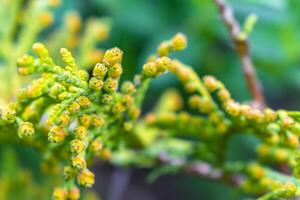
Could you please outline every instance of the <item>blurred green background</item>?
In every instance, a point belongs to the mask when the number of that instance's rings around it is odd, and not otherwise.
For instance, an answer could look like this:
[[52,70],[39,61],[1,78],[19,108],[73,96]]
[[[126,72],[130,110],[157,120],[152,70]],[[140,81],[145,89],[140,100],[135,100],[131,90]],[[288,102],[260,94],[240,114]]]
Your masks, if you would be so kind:
[[[64,13],[71,10],[77,10],[85,20],[90,17],[110,17],[112,24],[110,38],[100,46],[107,48],[117,46],[124,50],[124,74],[123,79],[132,79],[135,73],[139,72],[148,55],[154,52],[160,41],[169,38],[177,32],[182,32],[187,35],[189,43],[188,49],[173,56],[190,65],[201,75],[211,74],[224,82],[232,93],[233,97],[240,101],[249,101],[249,94],[241,70],[239,61],[232,44],[226,28],[220,19],[212,0],[83,0],[65,0],[55,12],[55,24],[42,34],[40,40],[62,22]],[[241,25],[249,14],[255,13],[259,19],[250,37],[251,52],[258,76],[261,80],[268,105],[274,108],[280,108],[299,109],[300,71],[300,1],[294,0],[227,0],[233,9]],[[173,175],[162,177],[152,184],[147,183],[146,177],[150,170],[136,170],[120,171],[122,175],[128,178],[125,190],[119,199],[130,199],[157,200],[170,199],[174,200],[185,199],[208,199],[212,200],[227,199],[243,199],[243,194],[236,189],[219,183],[215,183],[201,178],[189,176]],[[112,176],[121,170],[108,166],[95,166],[97,183],[94,188],[104,199],[117,200],[109,194]],[[228,153],[229,159],[249,159],[254,155],[252,150],[257,141],[250,137],[241,137],[237,136],[233,141]],[[149,109],[155,102],[160,94],[167,88],[175,87],[180,89],[179,83],[171,74],[159,78],[153,82],[147,98],[145,109]],[[20,161],[26,168],[34,168],[38,164],[25,159]],[[33,154],[30,150],[26,151],[18,150],[20,154]]]
[[[113,26],[110,38],[105,45],[106,47],[117,46],[125,50],[124,62],[125,70],[125,78],[132,78],[135,73],[139,71],[147,56],[154,51],[159,42],[170,37],[175,33],[180,31],[187,35],[189,42],[188,49],[174,56],[194,67],[200,75],[211,74],[222,80],[231,91],[235,98],[242,101],[249,99],[249,95],[240,69],[240,65],[231,42],[226,28],[220,19],[212,0],[128,0],[124,1],[118,0],[88,0],[86,1],[79,1],[73,6],[81,12],[83,17],[98,16],[106,16],[111,17]],[[299,72],[300,40],[299,36],[300,30],[299,24],[300,20],[300,2],[292,0],[229,0],[227,1],[233,8],[237,18],[242,25],[249,14],[255,13],[259,19],[250,37],[251,49],[255,66],[264,87],[264,91],[268,104],[274,107],[297,109],[299,100],[296,94],[300,86],[299,79]],[[170,76],[159,79],[153,85],[153,91],[159,92],[170,86],[176,86],[177,82]]]

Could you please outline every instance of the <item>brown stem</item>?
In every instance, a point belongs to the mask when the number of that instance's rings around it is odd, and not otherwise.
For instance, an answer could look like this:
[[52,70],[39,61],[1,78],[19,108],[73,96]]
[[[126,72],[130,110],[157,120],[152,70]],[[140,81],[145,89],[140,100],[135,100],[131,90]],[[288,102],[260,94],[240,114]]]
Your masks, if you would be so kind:
[[173,158],[171,157],[167,154],[163,153],[158,157],[158,161],[162,163],[162,164],[166,164],[181,167],[182,171],[188,173],[195,174],[195,175],[207,178],[211,180],[220,181],[222,181],[231,184],[229,185],[237,186],[241,185],[242,179],[243,179],[241,176],[237,175],[230,175],[224,174],[222,170],[213,167],[209,164],[205,162],[201,161],[197,161],[195,162],[189,163],[182,159]]
[[227,27],[229,31],[231,37],[233,41],[242,66],[243,71],[246,79],[249,90],[253,98],[253,106],[261,109],[265,107],[265,100],[263,94],[261,85],[259,81],[256,76],[255,70],[252,62],[249,48],[249,44],[247,38],[241,39],[237,36],[241,33],[241,29],[239,24],[234,17],[232,9],[225,3],[225,0],[214,0],[215,4],[216,4],[221,15],[222,19],[224,23]]

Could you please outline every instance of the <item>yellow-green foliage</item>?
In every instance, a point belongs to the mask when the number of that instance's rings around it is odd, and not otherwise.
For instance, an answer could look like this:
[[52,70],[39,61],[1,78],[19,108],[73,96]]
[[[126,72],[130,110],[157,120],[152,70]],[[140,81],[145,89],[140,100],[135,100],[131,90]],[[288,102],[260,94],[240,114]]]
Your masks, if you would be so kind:
[[[20,0],[13,1],[3,0],[0,4],[0,90],[1,96],[0,142],[27,145],[38,150],[43,158],[41,165],[42,171],[53,174],[43,185],[36,184],[28,172],[20,170],[11,152],[7,152],[3,173],[0,173],[0,199],[5,199],[14,190],[19,190],[20,185],[25,185],[26,195],[21,198],[35,199],[45,197],[51,189],[53,200],[80,199],[80,187],[92,187],[96,179],[90,168],[97,158],[121,166],[146,167],[172,166],[172,170],[185,171],[200,161],[217,172],[220,179],[239,176],[238,185],[246,192],[261,195],[260,199],[276,199],[297,197],[300,192],[300,155],[298,151],[300,131],[300,113],[294,111],[265,109],[260,110],[248,104],[241,104],[234,100],[222,82],[211,76],[199,77],[192,68],[169,56],[172,52],[184,50],[188,44],[184,34],[178,33],[172,38],[161,43],[158,48],[156,54],[149,56],[143,67],[141,74],[136,75],[133,81],[119,82],[123,71],[122,61],[123,51],[116,47],[104,51],[97,49],[95,45],[108,37],[109,28],[107,20],[91,19],[84,24],[76,12],[66,14],[64,24],[52,33],[44,43],[36,43],[31,47],[36,56],[22,53],[28,52],[32,43],[37,40],[39,34],[53,22],[52,10],[59,5],[59,1],[51,0],[47,1],[37,0],[24,1]],[[185,99],[179,92],[172,90],[165,92],[152,112],[141,116],[142,103],[151,80],[166,73],[172,73],[180,80],[187,94]],[[225,154],[228,142],[232,136],[239,133],[251,134],[260,140],[260,144],[257,148],[257,158],[251,162],[235,162],[226,160]],[[270,166],[285,164],[294,172],[288,176]],[[256,17],[250,17],[245,26],[245,35],[250,32]],[[209,172],[202,173],[200,169],[199,174],[210,177]],[[17,77],[17,73],[28,78],[22,79]],[[96,199],[92,193],[86,199]],[[14,170],[5,166],[17,166]],[[7,103],[9,99],[15,99],[11,103]],[[169,159],[161,159],[167,155]]]
[[[1,25],[0,30],[0,91],[1,95],[0,106],[3,106],[16,92],[16,91],[24,81],[17,77],[16,64],[17,58],[25,52],[29,51],[32,44],[38,39],[40,34],[51,26],[55,20],[52,12],[64,1],[54,0],[31,0],[27,1],[19,0],[12,1],[8,0],[0,0],[0,21]],[[64,22],[54,31],[47,35],[43,41],[50,46],[50,51],[64,46],[75,52],[78,56],[77,61],[81,67],[89,68],[96,63],[96,59],[102,56],[103,52],[95,46],[108,37],[109,29],[109,21],[106,19],[89,19],[82,22],[79,14],[74,11],[65,14]]]
[[[18,61],[19,71],[22,75],[37,77],[29,85],[18,92],[17,99],[1,111],[1,122],[2,126],[10,125],[18,131],[9,133],[11,137],[19,137],[26,144],[34,147],[46,155],[42,165],[43,170],[60,173],[65,179],[53,190],[53,199],[79,199],[80,192],[77,186],[90,187],[95,183],[95,176],[89,169],[95,159],[99,158],[123,166],[154,167],[161,164],[157,161],[162,154],[166,154],[175,159],[182,159],[182,162],[166,163],[175,166],[179,171],[185,167],[182,163],[191,164],[200,160],[208,163],[226,176],[244,175],[240,185],[247,192],[260,194],[268,193],[260,199],[289,198],[299,195],[300,182],[298,181],[300,165],[298,151],[300,130],[299,113],[282,110],[273,110],[269,108],[262,110],[234,101],[223,83],[211,76],[206,76],[202,79],[194,72],[192,68],[168,56],[174,51],[183,50],[187,44],[185,36],[179,33],[170,40],[163,42],[159,47],[156,55],[150,56],[144,65],[142,73],[134,78],[134,82],[126,81],[120,84],[119,79],[123,71],[122,63],[123,51],[116,47],[107,50],[94,66],[91,77],[77,62],[69,50],[63,47],[60,51],[61,59],[64,64],[60,65],[50,56],[46,47],[40,43],[34,43],[33,50],[38,57],[33,57],[27,54],[20,57]],[[178,92],[171,91],[165,93],[152,113],[140,117],[142,103],[150,81],[154,78],[166,73],[172,73],[180,80],[188,95],[187,99],[182,99]],[[227,143],[232,135],[238,133],[253,134],[262,142],[257,151],[258,159],[251,162],[231,162],[226,160],[224,155]],[[294,176],[288,176],[267,167],[275,163],[287,163],[294,172]],[[190,108],[183,107],[185,101]]]

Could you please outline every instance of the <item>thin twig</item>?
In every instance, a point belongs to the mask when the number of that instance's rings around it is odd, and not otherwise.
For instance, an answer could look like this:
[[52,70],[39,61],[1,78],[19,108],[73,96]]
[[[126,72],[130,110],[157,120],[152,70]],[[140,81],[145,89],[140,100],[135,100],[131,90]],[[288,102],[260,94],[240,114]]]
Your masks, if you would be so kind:
[[220,181],[222,181],[231,184],[229,185],[237,186],[241,185],[241,183],[243,179],[241,176],[237,175],[230,175],[224,174],[222,170],[213,167],[209,164],[205,162],[201,161],[197,161],[195,162],[189,163],[182,159],[179,159],[171,157],[167,154],[162,153],[158,158],[159,162],[170,165],[181,167],[182,171],[188,173],[195,174],[195,175],[207,178],[211,180]]
[[217,6],[221,16],[224,23],[227,27],[229,31],[231,37],[234,43],[236,50],[241,62],[242,67],[247,83],[248,87],[253,98],[253,105],[258,108],[262,109],[265,105],[265,100],[263,94],[261,85],[259,81],[256,76],[255,70],[252,62],[250,54],[249,45],[247,38],[241,39],[237,36],[241,33],[241,29],[239,24],[235,18],[232,10],[225,2],[225,0],[213,0]]

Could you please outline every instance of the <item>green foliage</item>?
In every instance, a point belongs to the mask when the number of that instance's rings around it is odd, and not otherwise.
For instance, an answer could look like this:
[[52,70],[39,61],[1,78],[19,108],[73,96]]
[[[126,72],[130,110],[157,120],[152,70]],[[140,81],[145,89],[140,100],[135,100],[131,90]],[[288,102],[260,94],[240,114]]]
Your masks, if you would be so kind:
[[[96,64],[93,70],[93,76],[89,77],[87,72],[78,68],[75,60],[70,52],[64,48],[59,51],[65,66],[58,66],[50,56],[45,46],[40,43],[33,44],[33,51],[37,54],[37,58],[31,58],[34,62],[27,62],[29,55],[24,55],[18,63],[25,75],[35,74],[40,76],[21,91],[21,95],[2,112],[2,123],[15,124],[18,128],[18,136],[47,155],[44,165],[44,170],[51,171],[62,170],[65,179],[61,186],[56,188],[53,193],[53,199],[78,199],[80,195],[76,184],[85,187],[91,187],[94,183],[94,175],[88,168],[96,157],[111,161],[115,164],[125,166],[156,166],[158,161],[165,163],[165,167],[160,168],[152,177],[165,173],[194,170],[198,173],[209,177],[220,176],[231,176],[237,174],[245,174],[242,186],[247,192],[258,193],[271,192],[262,198],[269,199],[275,197],[293,197],[298,195],[298,180],[284,176],[255,161],[251,162],[231,161],[226,159],[225,150],[230,137],[236,133],[242,132],[254,134],[262,143],[258,149],[258,154],[262,159],[277,163],[287,162],[298,177],[299,166],[297,149],[299,145],[300,125],[298,121],[299,112],[290,112],[282,110],[274,111],[269,108],[261,111],[246,104],[240,104],[234,101],[223,83],[211,76],[204,77],[203,82],[191,68],[177,60],[166,57],[172,52],[186,47],[186,37],[182,34],[177,34],[170,40],[165,41],[159,45],[156,56],[150,56],[144,65],[142,74],[135,77],[134,83],[126,82],[118,91],[119,79],[123,70],[121,64],[123,52],[117,48],[108,49],[100,62]],[[147,88],[151,79],[162,75],[168,71],[176,75],[189,95],[187,101],[189,108],[199,115],[192,115],[182,109],[182,98],[175,92],[170,92],[163,96],[154,113],[148,115],[144,118],[138,120],[143,99]],[[154,133],[151,140],[145,143],[139,135],[145,135],[153,129]],[[111,101],[102,101],[107,95],[111,96]],[[196,163],[200,160],[208,163]],[[95,80],[101,81],[100,86]]]
[[[300,131],[299,112],[295,111],[270,109],[258,109],[250,103],[240,104],[231,97],[241,100],[249,100],[244,78],[239,70],[237,59],[228,42],[228,34],[218,17],[213,1],[205,0],[169,1],[165,0],[157,2],[136,0],[124,1],[90,0],[81,10],[83,18],[73,11],[66,15],[64,22],[50,26],[53,20],[52,11],[59,1],[35,1],[23,2],[2,0],[0,9],[2,28],[0,28],[0,72],[1,88],[1,106],[0,135],[1,143],[23,144],[39,151],[42,170],[55,178],[43,174],[46,183],[39,185],[28,173],[19,168],[13,153],[5,150],[4,175],[0,174],[0,198],[48,198],[50,189],[54,189],[52,195],[54,199],[80,199],[80,187],[91,187],[97,178],[89,169],[97,159],[124,167],[153,167],[153,173],[148,177],[152,182],[162,175],[186,172],[236,185],[244,192],[265,199],[293,198],[299,195],[299,176],[300,168],[298,151]],[[244,1],[231,1],[239,20],[244,23],[243,29],[238,36],[239,40],[250,39],[255,65],[267,91],[267,100],[272,101],[271,96],[278,94],[298,82],[297,57],[298,53],[297,28],[299,5],[294,1]],[[105,45],[117,43],[125,52],[116,47],[103,51],[95,46],[108,37],[110,20],[104,19],[86,18],[104,13],[114,19],[111,37]],[[180,80],[184,94],[173,90],[165,91],[153,109],[149,107],[157,96],[157,92],[177,83],[172,75],[164,74],[172,74]],[[173,34],[177,30],[186,32],[190,42],[187,47],[186,36],[180,33],[160,44],[156,53],[146,58],[158,42]],[[20,54],[30,51],[28,46],[41,37],[49,50],[41,43],[35,43],[32,50],[38,57]],[[6,195],[26,184],[26,195],[15,193],[16,197]],[[293,175],[287,175],[279,166],[285,166],[293,171]],[[222,82],[211,76],[200,78],[197,74],[210,74],[220,77]],[[19,74],[28,77],[21,79],[17,77],[16,62]],[[67,1],[62,3],[62,10],[69,6]],[[144,108],[150,113],[140,116]],[[186,48],[186,52],[174,53]],[[233,92],[231,96],[225,85]],[[97,197],[82,197],[90,200]],[[20,85],[25,87],[16,92]],[[13,96],[14,102],[7,103]],[[281,85],[278,80],[285,80]],[[296,106],[292,104],[281,107]],[[21,14],[26,17],[19,19]]]

